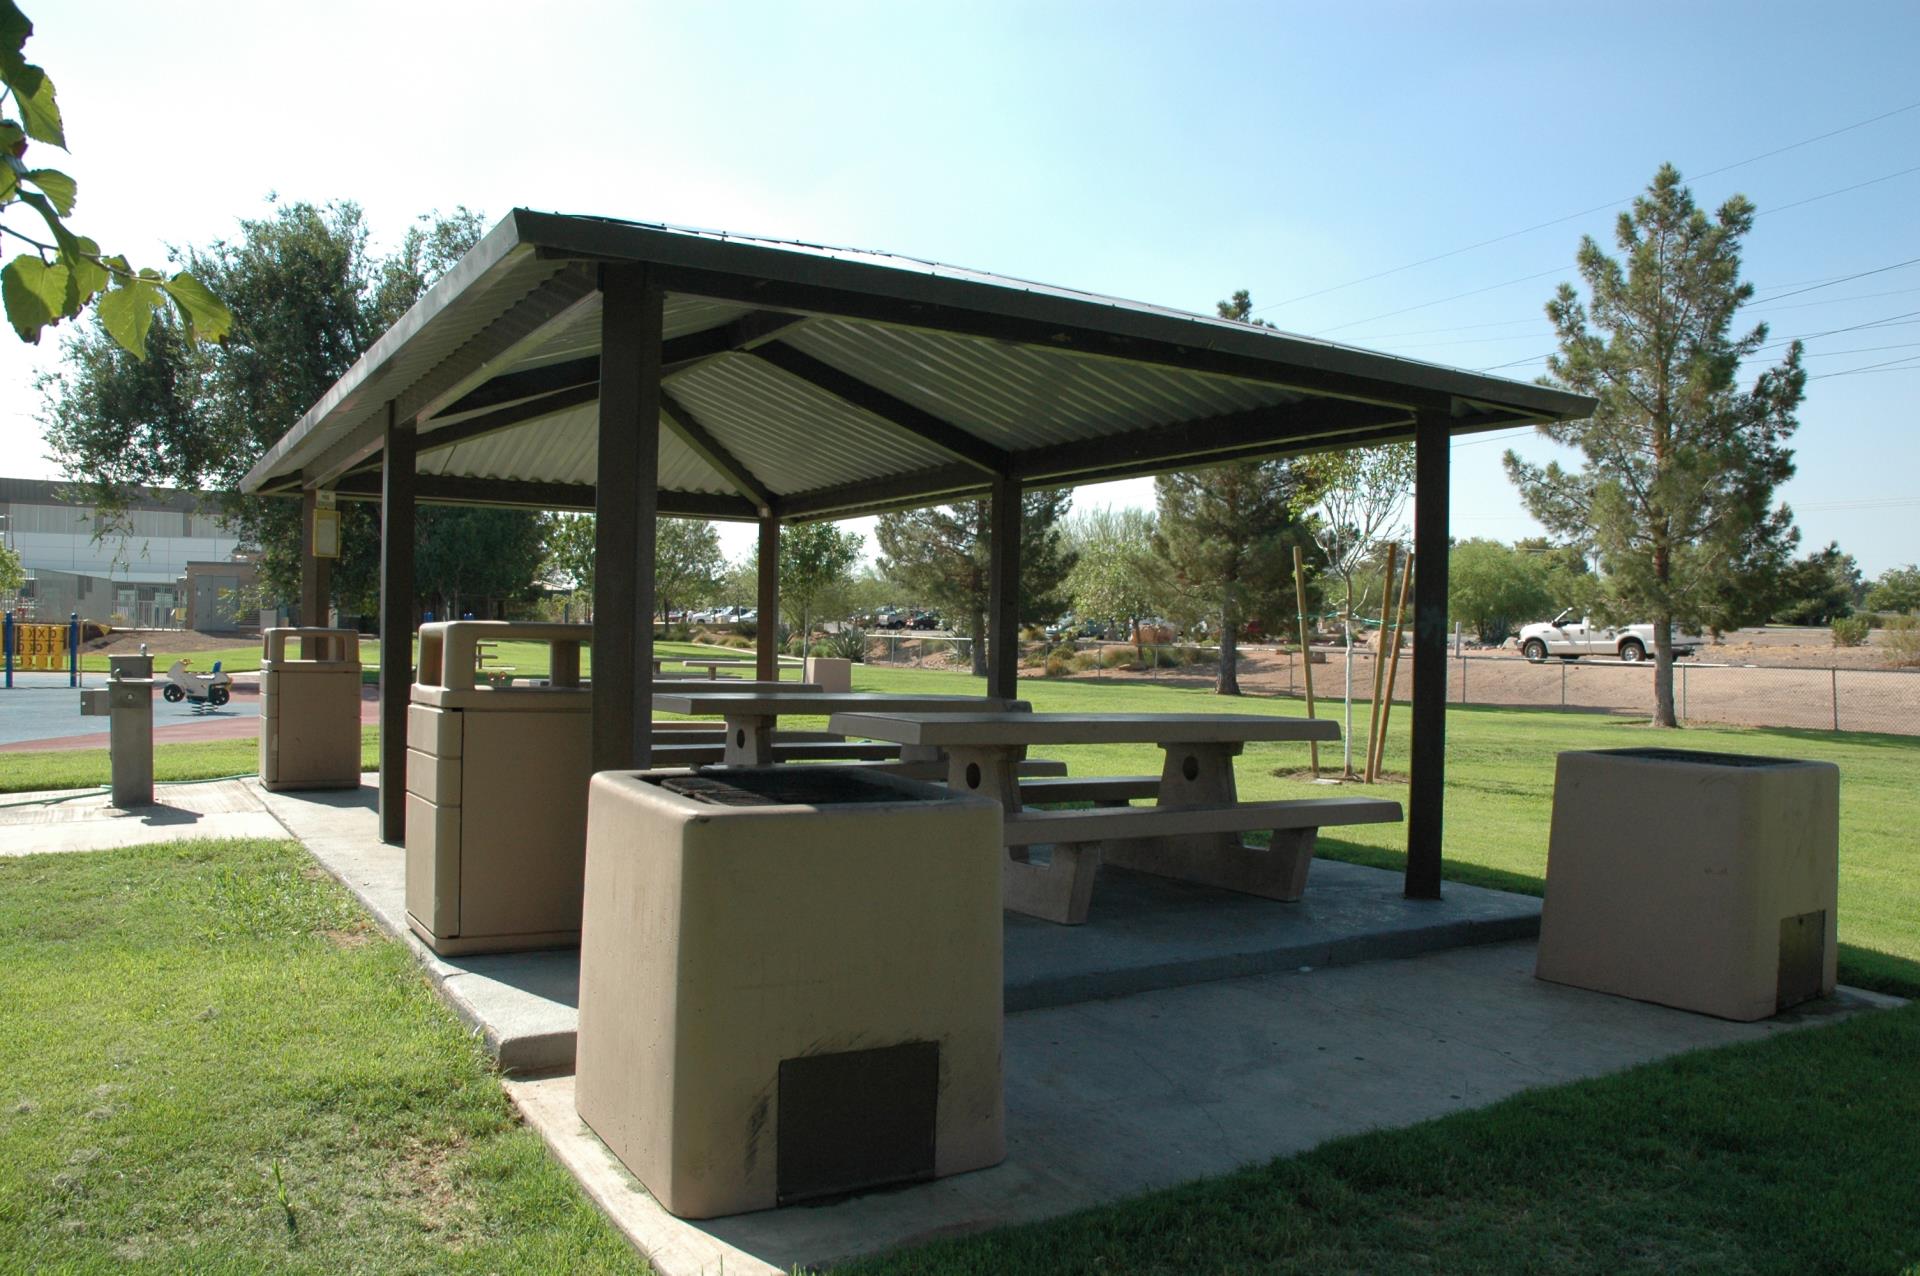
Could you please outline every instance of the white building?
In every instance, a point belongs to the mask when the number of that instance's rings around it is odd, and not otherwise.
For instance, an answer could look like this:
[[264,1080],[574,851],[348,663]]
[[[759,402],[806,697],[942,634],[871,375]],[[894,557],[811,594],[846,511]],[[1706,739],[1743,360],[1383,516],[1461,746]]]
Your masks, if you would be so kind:
[[[188,564],[208,565],[233,561],[239,541],[215,516],[200,510],[198,493],[152,488],[109,526],[92,506],[62,499],[63,483],[0,477],[0,538],[21,556],[29,580],[18,601],[35,620],[64,620],[72,612],[121,627],[223,626],[233,608],[220,606],[212,586],[200,586],[209,598],[192,599],[187,594]],[[226,574],[228,579],[251,578],[251,563],[243,571]]]

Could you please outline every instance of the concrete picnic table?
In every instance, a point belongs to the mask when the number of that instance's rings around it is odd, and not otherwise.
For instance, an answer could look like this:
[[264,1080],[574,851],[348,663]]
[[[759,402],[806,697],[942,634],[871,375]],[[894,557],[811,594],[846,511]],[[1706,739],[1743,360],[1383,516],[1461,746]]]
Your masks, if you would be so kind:
[[[757,660],[741,658],[683,658],[678,663],[690,668],[705,668],[710,678],[719,679],[719,670],[725,668],[752,668],[757,666]],[[777,669],[801,668],[805,665],[803,661],[786,659],[777,660]]]
[[[785,683],[782,690],[749,692],[686,692],[656,689],[652,700],[656,710],[699,716],[722,716],[727,726],[723,765],[764,766],[773,763],[773,740],[776,721],[782,715],[818,715],[908,712],[926,713],[1013,712],[1025,702],[960,695],[903,695],[874,692],[807,692],[788,690]],[[937,750],[902,747],[902,761],[936,759]]]
[[[1232,762],[1248,742],[1337,741],[1340,729],[1333,721],[1245,714],[1177,714],[960,712],[940,714],[870,710],[834,712],[831,731],[946,752],[949,788],[996,798],[1004,809],[1008,828],[1007,908],[1058,922],[1083,922],[1095,873],[1104,853],[1106,862],[1182,879],[1265,893],[1251,882],[1266,874],[1258,851],[1241,846],[1233,826],[1282,803],[1239,805]],[[1023,818],[1017,761],[1031,745],[1153,744],[1165,751],[1156,811],[1150,837],[1127,837],[1127,825],[1142,825],[1146,808],[1100,811],[1050,812]],[[1317,825],[1399,817],[1397,805],[1370,799],[1323,799],[1291,804],[1297,811],[1273,816],[1276,821],[1309,812]],[[1027,846],[1046,843],[1058,835],[1051,861],[1044,866],[1027,862]]]

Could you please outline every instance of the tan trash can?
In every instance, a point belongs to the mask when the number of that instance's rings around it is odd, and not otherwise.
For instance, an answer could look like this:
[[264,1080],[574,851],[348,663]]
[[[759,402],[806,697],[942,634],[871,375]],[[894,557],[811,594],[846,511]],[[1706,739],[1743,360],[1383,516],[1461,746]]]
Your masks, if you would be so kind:
[[852,690],[852,661],[847,658],[810,656],[806,658],[803,668],[803,677],[805,681],[818,685],[823,691],[844,693]]
[[600,772],[592,782],[576,1065],[576,1106],[581,1117],[672,1214],[703,1218],[990,1166],[1005,1157],[1001,1052],[1003,1007],[1000,812],[996,803],[936,786],[851,768],[780,766],[692,772]]
[[[362,761],[361,694],[362,678],[358,632],[334,629],[283,627],[262,631],[260,765],[262,785],[271,790],[355,788],[360,784]],[[288,657],[288,644],[298,641],[299,658]]]
[[[580,647],[591,642],[590,626],[459,621],[422,625],[418,673],[408,711],[406,908],[410,926],[435,952],[451,955],[573,945],[579,936],[588,782],[591,775],[591,692],[580,685]],[[546,642],[550,648],[551,677],[539,685],[476,685],[476,644],[501,641]]]
[[1535,974],[1544,979],[1743,1021],[1760,1019],[1835,989],[1839,770],[1827,763],[1651,747],[1559,754],[1544,907]]

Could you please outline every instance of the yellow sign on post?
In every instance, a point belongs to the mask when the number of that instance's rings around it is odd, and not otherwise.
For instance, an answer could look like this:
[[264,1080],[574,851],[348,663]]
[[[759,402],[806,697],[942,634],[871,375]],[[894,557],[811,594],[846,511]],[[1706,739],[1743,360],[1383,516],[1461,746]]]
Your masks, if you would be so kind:
[[311,539],[312,552],[315,558],[337,559],[340,555],[340,512],[335,506],[335,493],[328,491],[316,492],[316,506],[313,517],[314,522]]

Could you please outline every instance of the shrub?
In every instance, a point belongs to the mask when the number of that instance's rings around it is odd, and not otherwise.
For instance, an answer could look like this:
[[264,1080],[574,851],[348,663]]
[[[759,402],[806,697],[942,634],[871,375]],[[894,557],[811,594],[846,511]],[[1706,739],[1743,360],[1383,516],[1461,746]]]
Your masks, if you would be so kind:
[[1100,653],[1096,651],[1075,652],[1068,663],[1073,673],[1082,673],[1094,669],[1100,665]]
[[1045,655],[1044,672],[1047,677],[1062,677],[1072,672],[1072,659],[1071,648],[1057,648]]
[[1870,624],[1864,616],[1855,615],[1836,619],[1831,626],[1832,640],[1835,647],[1858,647],[1867,640],[1870,630]]
[[1920,667],[1920,618],[1902,615],[1888,618],[1884,626],[1886,633],[1884,647],[1886,662],[1895,667]]
[[825,640],[814,647],[813,655],[845,659],[855,662],[864,662],[867,646],[867,634],[858,628],[843,628],[827,636]]

